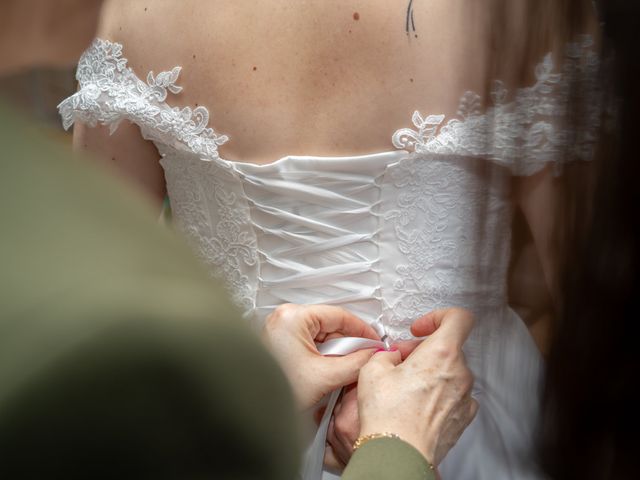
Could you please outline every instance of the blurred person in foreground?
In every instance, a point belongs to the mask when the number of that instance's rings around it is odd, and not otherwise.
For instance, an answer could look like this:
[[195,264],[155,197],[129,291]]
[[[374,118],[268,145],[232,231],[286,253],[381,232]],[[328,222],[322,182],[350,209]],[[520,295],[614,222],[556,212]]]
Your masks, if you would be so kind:
[[[377,339],[377,334],[359,319],[338,307],[285,305],[270,315],[264,335],[282,370],[239,318],[222,291],[212,286],[181,242],[149,220],[149,208],[131,192],[91,166],[71,158],[68,150],[51,142],[10,108],[0,104],[0,144],[3,148],[0,175],[0,478],[295,478],[300,446],[294,411],[307,408],[328,392],[360,378],[361,444],[343,478],[434,478],[434,468],[473,418],[477,406],[470,396],[472,379],[460,351],[473,323],[470,313],[456,309],[434,312],[416,321],[412,332],[420,336],[433,334],[401,364],[400,352],[363,350],[341,358],[322,358],[313,343],[338,334]],[[71,61],[90,41],[101,1],[15,1],[3,2],[0,14],[0,74],[38,64],[58,65]],[[296,386],[292,399],[285,376]],[[384,385],[382,393],[372,385]]]

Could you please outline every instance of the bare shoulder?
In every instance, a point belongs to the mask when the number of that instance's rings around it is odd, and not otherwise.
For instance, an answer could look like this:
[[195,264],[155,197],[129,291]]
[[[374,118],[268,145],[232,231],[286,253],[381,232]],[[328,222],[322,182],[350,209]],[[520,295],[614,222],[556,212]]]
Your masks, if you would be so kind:
[[152,47],[156,30],[168,27],[153,23],[153,15],[164,2],[156,0],[106,0],[103,5],[97,37],[123,44],[127,54],[134,44],[136,56],[145,56],[152,52]]
[[106,0],[103,7],[98,32],[98,37],[122,44],[124,48],[124,53],[136,71],[138,67],[143,73],[151,69],[168,68],[173,67],[167,63],[179,57],[176,52],[188,39],[191,34],[188,26],[193,17],[198,17],[198,2],[187,0],[176,2],[172,0]]

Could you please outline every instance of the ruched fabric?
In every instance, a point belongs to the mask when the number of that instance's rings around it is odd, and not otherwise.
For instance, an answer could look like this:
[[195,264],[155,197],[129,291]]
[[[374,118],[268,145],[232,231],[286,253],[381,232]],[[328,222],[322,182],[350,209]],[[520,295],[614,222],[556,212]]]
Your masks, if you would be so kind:
[[[343,306],[376,326],[382,336],[386,333],[382,321],[384,299],[381,294],[381,260],[378,246],[382,223],[380,206],[382,180],[388,165],[406,154],[393,152],[356,159],[334,158],[290,157],[269,165],[231,164],[239,180],[249,208],[251,223],[256,235],[256,247],[260,262],[260,271],[258,275],[255,307],[257,316],[262,318],[282,303],[317,303],[320,297],[324,303]],[[358,168],[366,163],[367,169]]]

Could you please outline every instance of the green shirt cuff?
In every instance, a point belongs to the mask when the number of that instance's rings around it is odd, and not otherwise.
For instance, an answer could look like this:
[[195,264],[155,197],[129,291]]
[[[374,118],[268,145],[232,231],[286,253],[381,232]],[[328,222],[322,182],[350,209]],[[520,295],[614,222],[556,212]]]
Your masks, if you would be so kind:
[[369,441],[357,450],[352,457],[342,477],[343,480],[355,480],[366,479],[370,480],[381,479],[408,480],[435,480],[435,473],[423,455],[413,447],[402,440],[390,438],[382,438]]

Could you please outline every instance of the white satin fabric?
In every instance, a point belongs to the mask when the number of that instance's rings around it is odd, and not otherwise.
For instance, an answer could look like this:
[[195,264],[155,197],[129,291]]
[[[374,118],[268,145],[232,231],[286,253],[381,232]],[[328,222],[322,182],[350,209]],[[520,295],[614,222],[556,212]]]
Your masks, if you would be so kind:
[[224,279],[234,300],[257,325],[280,303],[322,303],[344,306],[393,339],[410,339],[409,327],[416,318],[433,309],[450,306],[469,307],[478,320],[464,351],[476,378],[475,393],[481,406],[476,419],[441,465],[442,477],[460,480],[537,479],[536,469],[531,465],[533,431],[536,421],[542,359],[521,320],[507,305],[506,283],[513,207],[510,192],[512,176],[534,174],[550,162],[557,162],[568,141],[574,142],[574,149],[588,153],[592,138],[588,135],[578,138],[564,130],[569,80],[584,74],[587,83],[596,67],[588,38],[568,48],[562,72],[555,68],[550,54],[535,69],[536,83],[509,93],[503,84],[496,82],[488,108],[474,92],[463,93],[457,117],[446,120],[444,116],[413,114],[412,126],[389,135],[389,151],[354,157],[290,156],[262,166],[223,159],[217,149],[230,139],[209,126],[209,110],[172,107],[165,102],[169,94],[179,94],[179,67],[141,80],[127,64],[120,45],[98,39],[83,56],[78,69],[79,91],[59,106],[66,128],[78,120],[90,126],[107,125],[114,131],[123,120],[136,124],[145,138],[154,142],[160,153],[175,221],[214,276]]

